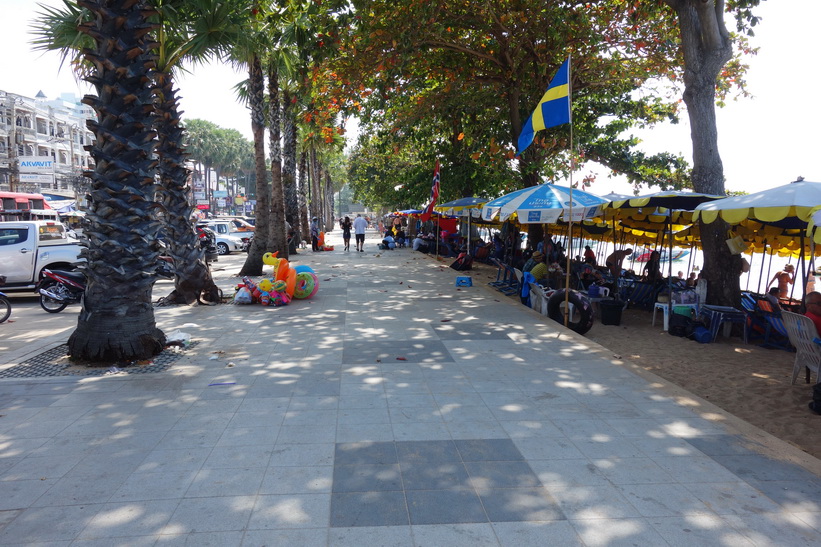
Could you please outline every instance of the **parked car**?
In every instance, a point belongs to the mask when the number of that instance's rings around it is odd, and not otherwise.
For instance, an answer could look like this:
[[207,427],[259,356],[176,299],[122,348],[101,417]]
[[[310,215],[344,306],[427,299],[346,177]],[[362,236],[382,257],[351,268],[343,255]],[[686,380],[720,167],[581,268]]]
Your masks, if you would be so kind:
[[238,231],[243,232],[252,232],[255,230],[255,226],[244,219],[239,217],[236,217],[229,220],[232,222]]
[[225,220],[205,220],[197,223],[197,227],[203,227],[208,228],[214,232],[216,236],[216,244],[219,255],[225,255],[235,251],[245,251],[249,237],[236,230],[232,222]]
[[41,277],[43,269],[71,270],[75,268],[75,263],[82,260],[79,256],[81,248],[76,239],[68,238],[64,225],[59,222],[37,220],[39,221],[22,221],[0,222],[0,262],[6,281],[5,291],[34,290]]

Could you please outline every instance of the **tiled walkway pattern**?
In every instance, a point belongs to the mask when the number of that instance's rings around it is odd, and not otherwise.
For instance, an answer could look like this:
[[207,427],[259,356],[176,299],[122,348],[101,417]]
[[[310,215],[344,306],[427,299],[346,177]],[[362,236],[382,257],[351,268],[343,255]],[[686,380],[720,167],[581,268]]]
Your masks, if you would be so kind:
[[178,545],[421,546],[810,545],[821,545],[821,478],[786,459],[763,456],[758,445],[710,416],[714,411],[693,398],[683,402],[581,337],[557,337],[557,326],[521,306],[478,288],[453,288],[455,273],[407,250],[382,255],[327,253],[310,256],[322,281],[316,298],[282,308],[207,306],[158,311],[158,323],[167,333],[188,322],[199,345],[163,373],[98,378],[0,379],[0,545]]

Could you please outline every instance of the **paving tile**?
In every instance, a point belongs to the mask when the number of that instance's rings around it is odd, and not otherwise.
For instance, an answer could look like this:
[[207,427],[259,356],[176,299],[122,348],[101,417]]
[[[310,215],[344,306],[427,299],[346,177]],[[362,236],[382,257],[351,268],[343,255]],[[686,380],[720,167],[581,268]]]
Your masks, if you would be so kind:
[[463,461],[467,462],[488,461],[523,461],[524,458],[519,450],[511,440],[502,438],[503,439],[488,439],[456,440],[455,443]]
[[265,468],[259,467],[253,468],[219,468],[203,469],[197,472],[191,484],[186,492],[186,498],[207,498],[221,496],[252,496],[257,494],[265,472]]
[[328,540],[328,545],[332,547],[360,547],[364,545],[384,547],[413,547],[414,543],[411,534],[411,526],[386,526],[374,527],[362,526],[364,527],[330,528]]
[[368,424],[352,424],[338,425],[336,436],[337,442],[345,443],[352,442],[363,442],[368,441],[375,442],[380,441],[382,442],[394,440],[392,425],[388,423],[382,423],[376,424],[370,423]]
[[494,522],[492,526],[500,544],[506,547],[544,547],[547,540],[554,545],[583,547],[583,544],[572,524],[565,520],[554,520],[539,522]]
[[180,499],[170,499],[166,500],[147,500],[105,504],[78,536],[80,540],[89,540],[115,538],[125,538],[131,536],[140,536],[151,530],[158,530],[166,525],[179,504]]
[[632,547],[644,545],[664,545],[664,540],[647,519],[633,519],[623,518],[617,520],[606,518],[591,520],[570,520],[586,547]]
[[408,511],[405,496],[401,491],[383,491],[381,492],[367,492],[335,493],[331,494],[331,508],[330,519],[331,527],[392,526],[400,526],[409,524]]
[[402,481],[398,464],[360,464],[354,465],[334,465],[332,492],[402,491]]
[[315,443],[297,444],[279,443],[274,446],[269,462],[269,466],[317,466],[332,465],[334,461],[335,443]]
[[331,491],[333,480],[333,466],[301,466],[299,467],[268,467],[259,490],[260,494],[321,493],[326,493]]
[[50,507],[29,508],[22,511],[0,531],[0,544],[32,545],[39,543],[47,544],[51,542],[68,542],[74,540],[102,508],[103,504],[79,504]]
[[154,473],[135,473],[129,476],[111,498],[111,502],[170,499],[183,497],[196,476],[196,471],[169,471]]
[[471,478],[470,482],[472,486],[478,490],[505,488],[524,488],[541,486],[540,481],[526,461],[481,461],[479,462],[466,462],[465,466]]
[[714,514],[710,505],[704,503],[694,496],[692,492],[683,486],[675,484],[631,484],[618,487],[622,494],[639,512],[644,517],[679,517],[703,514]]
[[711,483],[692,483],[683,485],[686,490],[713,510],[716,514],[723,515],[743,514],[751,512],[755,513],[776,512],[781,510],[778,504],[758,490],[746,483],[738,481],[739,482]]
[[487,522],[488,518],[477,495],[471,490],[434,490],[430,491],[407,491],[406,496],[411,525],[423,524],[445,524],[466,523]]
[[315,528],[320,523],[328,523],[330,516],[330,494],[288,494],[286,495],[262,495],[258,496],[247,526],[249,530],[259,529],[274,530],[290,528]]
[[417,341],[398,341],[375,341],[363,342],[359,341],[345,342],[342,357],[344,364],[374,364],[379,360],[387,362],[395,361],[397,357],[403,357],[407,363],[428,362],[435,362],[439,363],[454,362],[442,341],[431,340]]
[[404,490],[454,490],[470,488],[470,480],[466,470],[461,462],[416,462],[400,464]]
[[396,442],[396,450],[399,463],[429,463],[458,462],[462,459],[455,443],[450,440],[442,440],[434,441],[400,441]]
[[552,485],[547,489],[556,500],[565,516],[571,520],[598,520],[627,519],[640,517],[640,513],[635,509],[616,487],[608,483],[590,486],[558,486]]
[[491,522],[532,521],[540,521],[561,520],[565,518],[557,503],[545,488],[537,487],[535,488],[516,488],[493,490],[479,489],[479,495],[485,510]]
[[[241,535],[243,547],[284,546],[315,546],[326,545],[328,541],[328,528],[323,526],[318,528],[267,530],[247,530]],[[236,541],[223,541],[213,543],[214,547],[219,547],[227,545],[237,545]],[[200,543],[191,543],[192,546],[203,545]]]
[[451,440],[450,432],[444,422],[431,422],[429,423],[393,423],[394,438],[398,441],[413,441],[436,440]]
[[279,443],[298,443],[309,444],[335,442],[336,438],[336,422],[330,424],[281,426],[277,441]]
[[454,440],[464,440],[480,438],[498,438],[505,437],[508,435],[499,422],[494,419],[493,421],[475,421],[453,422],[447,422],[446,426]]
[[493,528],[490,524],[480,523],[470,524],[426,525],[416,525],[412,526],[414,545],[418,547],[436,547],[440,546],[457,547],[491,547],[500,545]]
[[534,460],[527,461],[531,468],[539,478],[542,484],[546,486],[572,486],[576,485],[585,486],[605,484],[610,484],[608,480],[592,462],[585,457],[580,459]]
[[689,515],[685,517],[660,517],[648,519],[650,523],[663,539],[672,547],[690,547],[694,545],[730,545],[742,547],[751,547],[755,545],[750,539],[731,527],[728,522],[716,515],[705,514],[701,515]]
[[649,458],[621,458],[614,457],[610,458],[593,459],[593,463],[599,468],[600,472],[604,475],[614,484],[669,484],[675,482],[674,477]]
[[[46,492],[55,485],[58,479],[47,479],[45,480],[35,479],[24,480],[4,481],[0,484],[0,511],[9,513],[13,510],[27,508],[31,505]],[[2,529],[2,522],[0,522],[0,529]]]
[[336,465],[373,464],[391,464],[398,463],[397,450],[396,444],[392,442],[366,442],[346,443],[340,443],[335,446],[334,463]]

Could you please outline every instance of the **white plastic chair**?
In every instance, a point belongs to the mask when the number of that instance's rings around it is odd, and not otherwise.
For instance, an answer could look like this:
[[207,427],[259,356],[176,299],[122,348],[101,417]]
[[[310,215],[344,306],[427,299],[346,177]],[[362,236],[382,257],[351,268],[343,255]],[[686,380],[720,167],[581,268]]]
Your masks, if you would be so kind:
[[794,385],[801,369],[806,367],[807,371],[806,378],[809,384],[811,371],[815,373],[817,381],[821,381],[818,376],[821,372],[821,346],[812,341],[819,336],[816,327],[812,320],[805,316],[784,310],[781,310],[781,316],[791,344],[796,348],[796,357],[794,363],[791,383]]
[[548,299],[543,288],[536,283],[529,283],[531,308],[543,315],[547,316],[547,301]]

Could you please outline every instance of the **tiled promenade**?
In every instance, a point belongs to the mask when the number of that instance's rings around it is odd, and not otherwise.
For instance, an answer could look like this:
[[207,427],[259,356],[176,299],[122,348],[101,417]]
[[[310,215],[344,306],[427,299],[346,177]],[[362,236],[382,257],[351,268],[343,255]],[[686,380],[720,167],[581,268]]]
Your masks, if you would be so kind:
[[[455,271],[408,249],[378,253],[370,239],[367,253],[301,253],[295,263],[312,265],[322,283],[316,298],[280,308],[229,305],[156,310],[159,324],[168,333],[180,328],[198,342],[164,372],[96,377],[11,378],[0,380],[0,545],[438,546],[821,545],[821,462],[721,412],[714,407],[614,357],[610,352],[486,287],[455,288]],[[62,335],[44,340],[41,348],[0,355],[0,372],[66,340]],[[227,288],[237,281],[224,276],[219,282]]]

